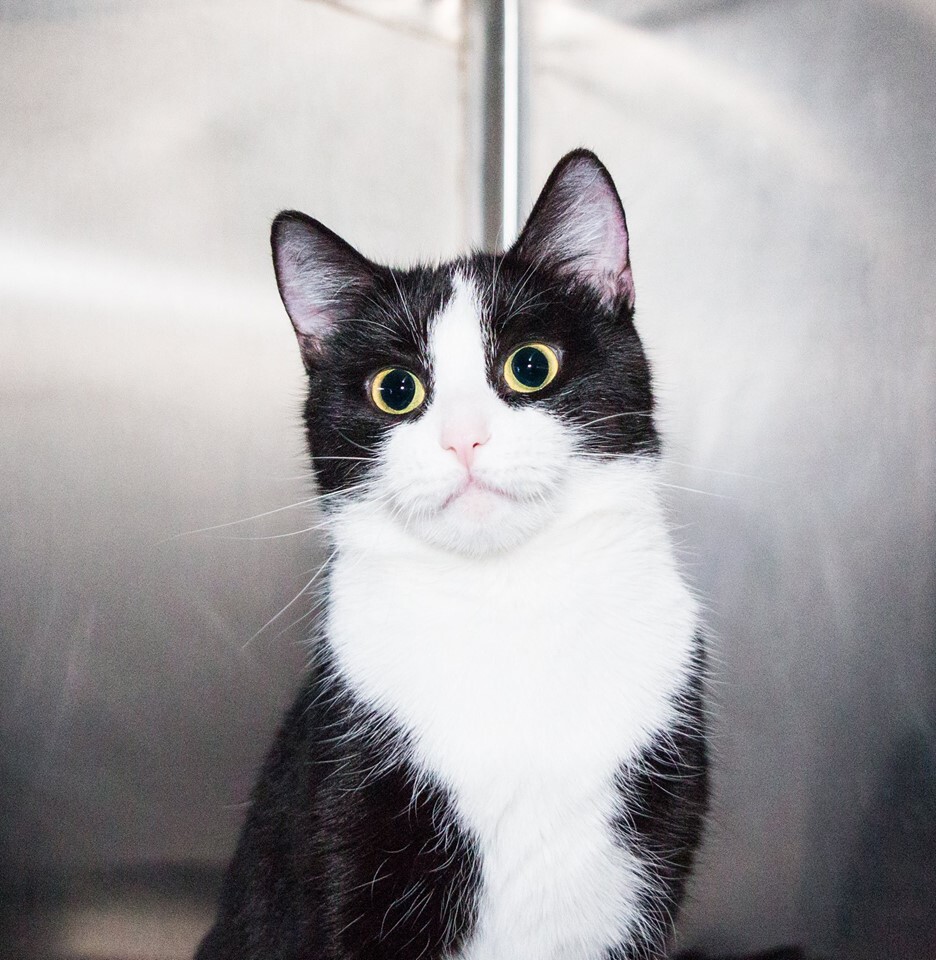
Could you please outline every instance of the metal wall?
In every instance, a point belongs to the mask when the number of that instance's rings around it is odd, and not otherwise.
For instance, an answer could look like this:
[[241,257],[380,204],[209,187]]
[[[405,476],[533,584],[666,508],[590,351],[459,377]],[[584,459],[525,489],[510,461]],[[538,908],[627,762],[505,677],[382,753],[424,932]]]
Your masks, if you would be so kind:
[[605,14],[540,6],[533,47],[531,183],[540,180],[556,155],[575,142],[591,143],[609,163],[621,187],[633,239],[639,327],[655,358],[668,420],[672,483],[700,491],[672,490],[686,563],[709,609],[714,654],[717,772],[714,823],[685,927],[688,938],[728,948],[801,940],[851,958],[936,958],[936,643],[934,537],[936,438],[936,7],[924,3],[733,2],[603,4]]
[[[267,263],[267,223],[281,206],[305,208],[375,257],[400,262],[452,254],[479,235],[478,106],[470,58],[471,17],[453,0],[337,4],[292,0],[0,0],[0,823],[3,956],[184,957],[204,926],[218,869],[230,852],[257,761],[301,673],[311,598],[298,595],[323,558],[309,504],[299,425],[302,369]],[[521,200],[527,206],[556,158],[574,145],[591,145],[613,170],[629,213],[640,323],[660,380],[672,505],[685,565],[706,605],[712,640],[717,805],[682,932],[684,942],[729,950],[804,941],[831,957],[933,960],[936,946],[936,608],[934,537],[936,442],[936,230],[936,8],[927,0],[643,0],[576,3],[526,3]]]

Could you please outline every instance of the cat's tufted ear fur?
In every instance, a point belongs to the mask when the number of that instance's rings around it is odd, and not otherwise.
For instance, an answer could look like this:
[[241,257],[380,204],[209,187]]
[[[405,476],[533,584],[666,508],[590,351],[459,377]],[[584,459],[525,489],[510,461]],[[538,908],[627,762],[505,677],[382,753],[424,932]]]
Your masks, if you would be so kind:
[[355,315],[361,301],[373,284],[381,268],[369,261],[343,240],[316,220],[296,211],[283,211],[274,220],[271,232],[271,243],[276,276],[281,298],[294,327],[306,368],[312,370],[321,351],[324,340],[336,324]]
[[512,250],[518,257],[574,277],[595,289],[605,303],[614,308],[624,305],[632,311],[634,304],[634,290],[629,253],[628,234],[624,210],[610,174],[594,154],[583,148],[567,154],[553,170]]

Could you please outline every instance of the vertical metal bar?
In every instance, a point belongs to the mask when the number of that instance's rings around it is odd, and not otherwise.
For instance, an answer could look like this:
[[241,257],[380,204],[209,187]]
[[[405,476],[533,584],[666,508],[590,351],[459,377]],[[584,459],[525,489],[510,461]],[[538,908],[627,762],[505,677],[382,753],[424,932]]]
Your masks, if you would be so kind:
[[501,75],[502,96],[501,151],[502,186],[501,191],[501,239],[505,246],[513,241],[519,231],[520,170],[520,0],[503,0],[502,7],[503,29]]
[[521,43],[521,0],[466,0],[466,65],[468,140],[466,154],[468,219],[470,240],[489,250],[504,248],[515,240],[519,224],[519,208],[522,184],[521,113],[523,101]]

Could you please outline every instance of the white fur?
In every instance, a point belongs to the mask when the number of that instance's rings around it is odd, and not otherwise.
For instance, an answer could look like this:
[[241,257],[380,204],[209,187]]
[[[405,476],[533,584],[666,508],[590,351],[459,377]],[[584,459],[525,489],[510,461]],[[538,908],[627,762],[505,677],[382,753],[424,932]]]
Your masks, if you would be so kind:
[[[615,838],[611,824],[619,800],[613,777],[674,719],[674,696],[688,676],[697,612],[674,564],[658,499],[655,466],[637,459],[599,463],[574,459],[575,439],[565,426],[532,404],[518,410],[500,400],[486,381],[477,307],[464,281],[431,334],[435,394],[423,417],[393,429],[373,496],[341,509],[334,527],[337,549],[326,630],[340,670],[359,694],[411,734],[416,764],[449,787],[463,825],[479,844],[483,885],[476,931],[455,960],[600,960],[607,948],[626,941],[639,922],[637,896],[650,881],[645,865]],[[479,489],[451,498],[465,484],[465,469],[439,441],[444,425],[467,410],[483,419],[490,437],[476,452],[477,475],[510,497]]]
[[[533,404],[518,410],[501,401],[487,382],[479,312],[466,282],[459,280],[443,317],[438,318],[432,332],[430,346],[434,385],[431,405],[420,419],[395,427],[387,443],[380,472],[380,485],[413,532],[428,541],[465,552],[478,553],[509,546],[541,526],[554,510],[548,499],[570,466],[570,439],[562,425]],[[466,485],[467,473],[451,450],[447,450],[442,441],[449,428],[467,420],[477,425],[490,438],[476,452],[471,472],[478,481],[507,495],[493,494],[483,489],[469,489],[443,510],[442,505]]]

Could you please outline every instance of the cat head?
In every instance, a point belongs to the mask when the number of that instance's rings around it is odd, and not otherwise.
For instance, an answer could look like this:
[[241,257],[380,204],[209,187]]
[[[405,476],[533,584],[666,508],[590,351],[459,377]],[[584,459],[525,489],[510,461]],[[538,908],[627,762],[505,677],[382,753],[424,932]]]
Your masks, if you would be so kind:
[[607,474],[623,461],[657,452],[649,368],[633,324],[634,294],[625,215],[609,173],[593,154],[579,149],[562,159],[551,175],[516,243],[506,253],[473,255],[446,264],[401,270],[374,264],[318,222],[297,212],[282,212],[273,223],[272,245],[279,290],[296,333],[310,384],[305,419],[314,468],[328,515],[337,520],[353,512],[396,523],[407,535],[468,555],[512,548],[545,527],[566,508],[575,485]]

